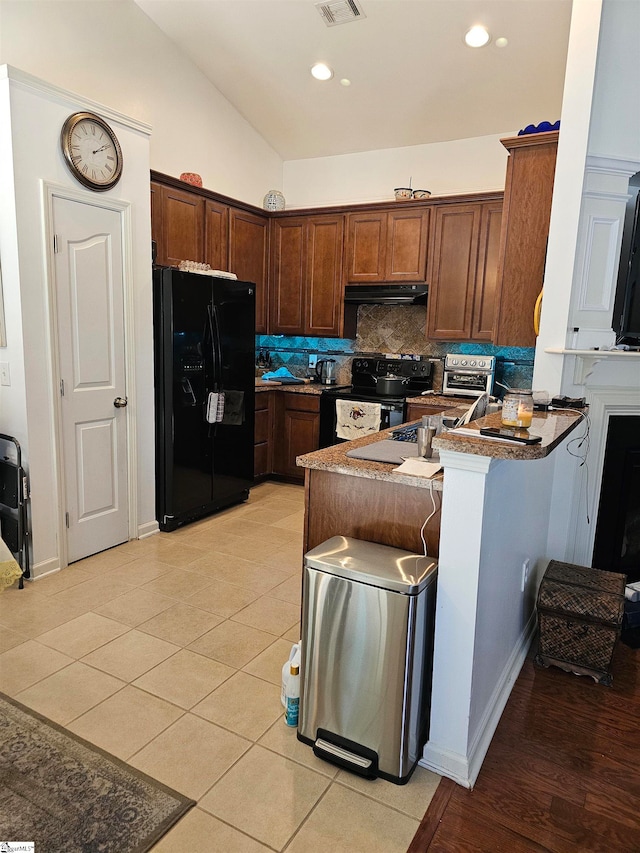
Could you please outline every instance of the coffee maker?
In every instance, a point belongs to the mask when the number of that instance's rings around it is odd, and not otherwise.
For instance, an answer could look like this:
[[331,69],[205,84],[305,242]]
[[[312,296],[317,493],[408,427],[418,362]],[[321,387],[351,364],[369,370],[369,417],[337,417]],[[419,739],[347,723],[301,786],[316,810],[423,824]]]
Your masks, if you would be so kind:
[[331,359],[321,359],[317,361],[316,368],[316,375],[319,379],[321,384],[326,385],[332,385],[336,383],[335,367],[336,363],[335,359],[329,358]]

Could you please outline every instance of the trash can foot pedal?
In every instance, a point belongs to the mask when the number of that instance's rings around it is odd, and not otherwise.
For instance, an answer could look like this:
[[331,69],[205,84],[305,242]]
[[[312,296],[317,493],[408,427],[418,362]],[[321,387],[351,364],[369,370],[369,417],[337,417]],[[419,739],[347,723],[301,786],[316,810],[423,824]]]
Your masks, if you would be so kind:
[[332,733],[319,729],[313,747],[314,754],[318,757],[357,774],[369,778],[375,778],[378,774],[378,756],[374,751]]

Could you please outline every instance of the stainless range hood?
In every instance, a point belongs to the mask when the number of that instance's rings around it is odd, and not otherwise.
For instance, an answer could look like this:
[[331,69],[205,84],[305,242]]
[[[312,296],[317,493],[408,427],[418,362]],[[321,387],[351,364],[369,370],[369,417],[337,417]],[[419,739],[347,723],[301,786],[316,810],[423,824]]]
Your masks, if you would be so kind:
[[426,305],[429,285],[423,284],[383,284],[379,285],[346,285],[344,299],[345,304],[409,305]]

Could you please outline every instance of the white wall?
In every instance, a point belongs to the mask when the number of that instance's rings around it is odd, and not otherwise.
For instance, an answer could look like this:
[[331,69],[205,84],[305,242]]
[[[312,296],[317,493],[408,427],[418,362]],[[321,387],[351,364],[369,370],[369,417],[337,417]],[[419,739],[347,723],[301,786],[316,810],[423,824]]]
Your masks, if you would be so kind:
[[[132,235],[131,257],[135,350],[130,355],[137,392],[134,398],[134,429],[137,439],[138,531],[155,527],[153,349],[150,246],[151,242],[149,198],[149,129],[118,114],[98,109],[95,104],[43,84],[35,78],[0,66],[0,226],[4,298],[7,322],[7,347],[0,349],[0,359],[10,363],[11,386],[0,386],[0,430],[15,436],[23,447],[30,478],[34,576],[60,567],[60,550],[58,540],[58,482],[54,420],[54,374],[47,272],[48,246],[45,242],[45,207],[43,197],[43,182],[78,191],[79,187],[65,166],[59,143],[60,128],[71,111],[87,108],[101,112],[112,125],[121,142],[125,164],[120,182],[101,198],[112,197],[131,205]],[[86,190],[89,202],[94,194]]]
[[499,141],[501,137],[514,136],[518,131],[507,131],[501,134],[446,142],[372,151],[345,155],[285,162],[283,188],[288,207],[309,207],[343,203],[361,203],[394,199],[393,188],[408,185],[409,179],[413,188],[430,190],[434,196],[500,190],[504,189],[507,156],[507,151]]
[[[555,393],[584,394],[575,384],[573,358],[544,352],[548,348],[608,346],[614,342],[611,320],[628,180],[640,167],[640,76],[637,71],[637,47],[640,42],[640,3],[623,0],[574,0],[569,44],[560,135],[544,287],[540,335],[537,342],[533,386]],[[615,382],[616,365],[610,364],[610,379]],[[581,329],[574,337],[571,329]]]
[[182,171],[200,172],[206,188],[261,206],[264,194],[271,188],[282,188],[282,162],[279,156],[223,96],[133,2],[41,2],[37,0],[0,0],[0,64],[6,63],[62,87],[102,103],[152,125],[151,168],[177,177]]
[[640,3],[635,0],[604,0],[593,101],[591,126],[589,136],[589,154],[602,155],[640,161],[640,73],[638,67],[638,56],[640,45]]

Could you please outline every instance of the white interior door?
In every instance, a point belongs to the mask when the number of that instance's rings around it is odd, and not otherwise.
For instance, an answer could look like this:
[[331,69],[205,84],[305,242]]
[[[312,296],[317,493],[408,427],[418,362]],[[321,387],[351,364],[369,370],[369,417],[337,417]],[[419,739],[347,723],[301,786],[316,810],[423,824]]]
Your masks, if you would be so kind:
[[63,448],[64,488],[68,563],[126,541],[129,537],[126,396],[125,370],[122,225],[120,212],[95,206],[90,203],[55,197],[53,201],[53,221],[55,236],[55,268]]

